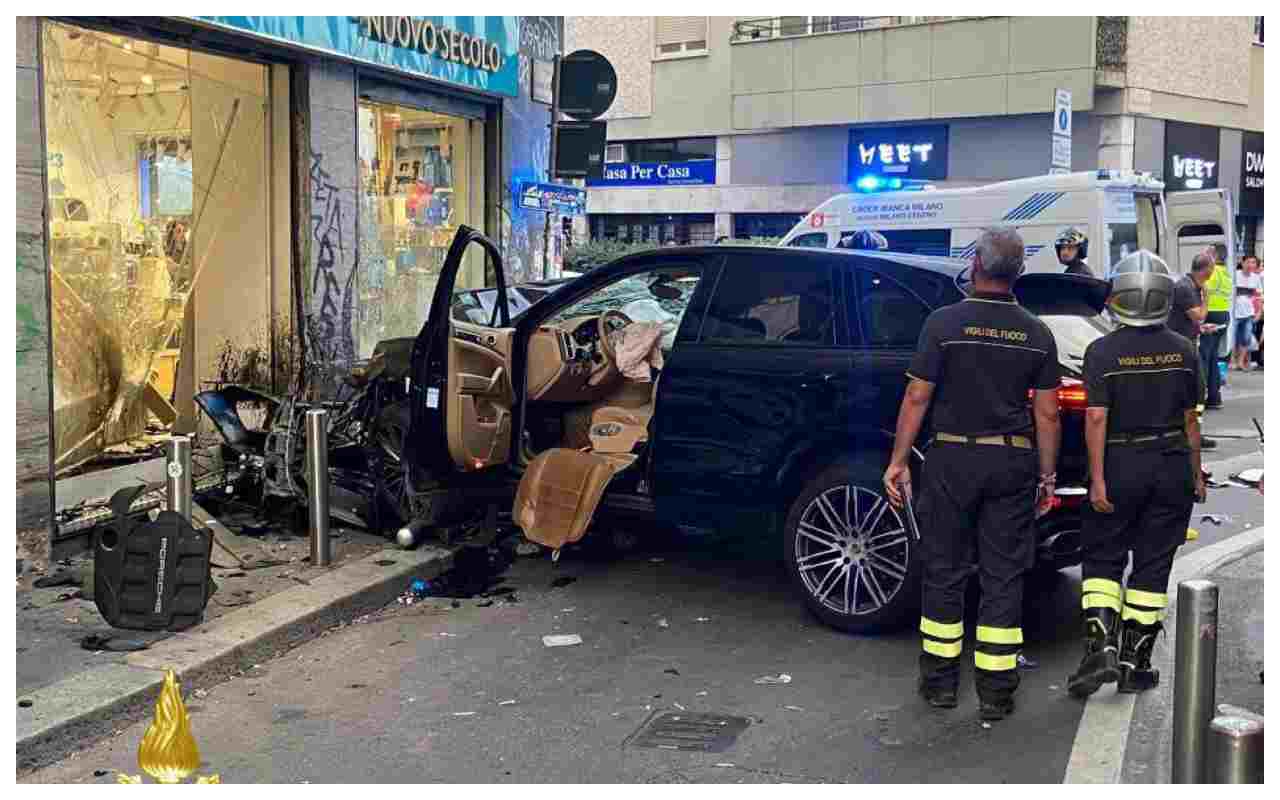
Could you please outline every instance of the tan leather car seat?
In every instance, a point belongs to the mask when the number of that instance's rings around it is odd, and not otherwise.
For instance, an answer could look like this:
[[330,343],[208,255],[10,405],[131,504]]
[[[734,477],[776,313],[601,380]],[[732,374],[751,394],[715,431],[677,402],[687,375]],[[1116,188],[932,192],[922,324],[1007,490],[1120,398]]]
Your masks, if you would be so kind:
[[528,539],[556,550],[566,544],[580,540],[585,534],[606,487],[614,474],[631,462],[616,457],[555,447],[536,456],[527,469],[519,485],[513,507],[513,520],[524,532]]
[[612,422],[628,426],[638,426],[644,430],[644,435],[640,436],[636,441],[646,441],[648,425],[652,418],[656,401],[657,388],[661,375],[659,374],[658,379],[653,381],[653,385],[648,402],[644,405],[632,408],[617,406],[607,406],[597,409],[592,413],[590,430],[594,431],[599,424]]

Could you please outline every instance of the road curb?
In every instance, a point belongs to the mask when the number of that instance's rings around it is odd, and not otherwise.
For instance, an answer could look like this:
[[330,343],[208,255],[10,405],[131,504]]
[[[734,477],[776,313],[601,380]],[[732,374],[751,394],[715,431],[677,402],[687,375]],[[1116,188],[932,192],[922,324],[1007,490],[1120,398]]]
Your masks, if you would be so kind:
[[[1087,700],[1062,783],[1078,784],[1117,784],[1121,781],[1138,694],[1118,694],[1112,690],[1104,690]],[[1172,706],[1172,683],[1176,622],[1176,588],[1179,583],[1214,571],[1264,549],[1264,528],[1260,526],[1207,546],[1175,560],[1169,581],[1171,600],[1165,622],[1166,637],[1153,655],[1153,666],[1167,677],[1150,695],[1167,708]],[[1153,745],[1159,750],[1169,731],[1160,730]],[[1156,758],[1157,769],[1161,769],[1162,759]]]
[[242,671],[304,643],[336,625],[385,606],[400,594],[414,577],[432,578],[451,567],[454,550],[425,546],[413,551],[388,549],[344,565],[300,585],[176,635],[128,657],[125,664],[106,665],[22,696],[32,707],[17,709],[17,768],[20,774],[53,763],[148,715],[162,685],[164,669],[175,669],[185,691],[209,688]]

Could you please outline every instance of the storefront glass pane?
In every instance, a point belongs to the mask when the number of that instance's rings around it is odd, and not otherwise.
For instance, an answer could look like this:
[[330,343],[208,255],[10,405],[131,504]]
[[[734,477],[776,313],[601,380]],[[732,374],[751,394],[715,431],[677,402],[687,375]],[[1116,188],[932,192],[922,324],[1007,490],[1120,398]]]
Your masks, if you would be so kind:
[[[480,228],[479,180],[483,161],[483,122],[395,105],[363,102],[359,106],[358,152],[360,181],[358,307],[355,333],[358,357],[367,358],[382,339],[416,336],[424,323],[447,250],[459,224]],[[456,289],[483,286],[483,271],[472,266],[460,276]]]
[[59,471],[98,458],[106,449],[170,431],[191,432],[197,427],[192,397],[210,381],[236,381],[272,390],[289,365],[273,351],[281,321],[273,317],[266,140],[268,101],[265,67],[109,33],[44,22],[43,35],[52,315],[55,461]]

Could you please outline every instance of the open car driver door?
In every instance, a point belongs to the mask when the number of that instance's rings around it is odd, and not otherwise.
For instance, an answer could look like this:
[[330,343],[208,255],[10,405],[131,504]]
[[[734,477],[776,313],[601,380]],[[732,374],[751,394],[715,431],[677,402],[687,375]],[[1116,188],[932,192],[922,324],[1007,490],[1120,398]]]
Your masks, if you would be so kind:
[[[512,421],[511,345],[512,335],[502,257],[496,245],[481,233],[462,224],[456,234],[445,259],[435,290],[427,320],[414,342],[412,360],[413,368],[410,391],[411,423],[405,452],[416,474],[426,473],[441,476],[458,471],[475,471],[507,463],[511,451]],[[478,245],[494,270],[497,291],[491,326],[461,322],[452,318],[451,309],[457,279],[470,245]]]

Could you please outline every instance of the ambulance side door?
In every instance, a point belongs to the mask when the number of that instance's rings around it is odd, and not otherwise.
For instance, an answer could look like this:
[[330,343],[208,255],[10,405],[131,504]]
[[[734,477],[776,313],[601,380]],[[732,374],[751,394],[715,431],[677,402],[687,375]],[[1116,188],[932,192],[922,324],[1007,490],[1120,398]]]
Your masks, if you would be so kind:
[[[1224,264],[1234,280],[1236,257],[1234,246],[1233,223],[1234,218],[1232,199],[1228,188],[1172,192],[1164,195],[1166,214],[1166,235],[1160,243],[1160,254],[1173,271],[1180,275],[1189,273],[1193,258],[1208,247],[1222,245],[1227,252]],[[1227,352],[1234,347],[1234,325],[1228,328]]]

